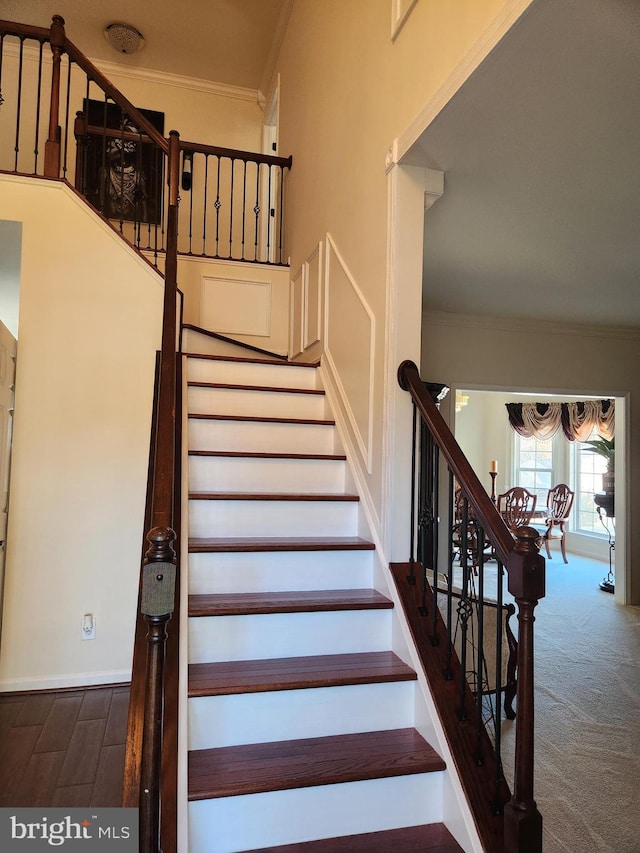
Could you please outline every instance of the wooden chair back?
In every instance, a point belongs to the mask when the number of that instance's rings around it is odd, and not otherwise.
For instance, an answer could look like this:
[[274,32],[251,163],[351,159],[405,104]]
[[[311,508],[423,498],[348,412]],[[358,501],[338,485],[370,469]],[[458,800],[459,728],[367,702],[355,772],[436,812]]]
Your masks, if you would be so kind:
[[548,508],[547,522],[552,522],[555,524],[566,521],[571,510],[574,498],[574,493],[566,484],[562,483],[550,489],[547,496],[547,510]]
[[508,528],[513,532],[519,527],[526,526],[530,524],[536,506],[537,496],[523,487],[516,486],[499,495],[497,501],[497,508],[504,520]]

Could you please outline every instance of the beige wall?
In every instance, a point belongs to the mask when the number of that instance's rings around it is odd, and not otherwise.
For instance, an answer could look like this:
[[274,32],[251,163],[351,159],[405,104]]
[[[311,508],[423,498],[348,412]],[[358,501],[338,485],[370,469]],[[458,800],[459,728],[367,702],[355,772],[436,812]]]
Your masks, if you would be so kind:
[[[62,184],[0,176],[0,218],[23,222],[19,337],[3,627],[0,651],[0,690],[76,685],[123,680],[129,678],[141,550],[155,354],[160,342],[162,284],[159,277]],[[82,616],[88,611],[96,615],[96,640],[81,641]]]
[[[292,273],[296,273],[317,244],[329,234],[374,321],[375,330],[372,348],[373,379],[370,416],[372,423],[371,472],[364,457],[359,460],[375,514],[384,516],[385,476],[382,464],[385,451],[385,380],[392,375],[384,361],[388,329],[389,236],[391,225],[388,203],[390,180],[386,173],[386,155],[396,139],[405,133],[424,107],[458,67],[481,34],[508,3],[503,0],[469,0],[453,4],[419,0],[397,38],[391,41],[391,0],[306,0],[295,3],[276,69],[280,76],[280,152],[294,155],[289,184],[289,211],[296,211],[287,221]],[[370,345],[355,339],[349,316],[343,315],[329,335],[340,350]],[[419,318],[414,310],[413,330],[398,333],[419,352]],[[421,273],[417,267],[401,286],[420,295]],[[361,352],[358,361],[367,362],[368,353]]]
[[[429,381],[441,381],[453,388],[484,388],[488,390],[518,390],[524,392],[579,394],[623,398],[616,410],[616,511],[616,562],[617,572],[616,597],[622,598],[626,587],[625,603],[638,603],[640,599],[640,533],[632,522],[634,509],[640,499],[640,452],[629,438],[640,434],[640,415],[630,402],[640,391],[640,377],[637,367],[640,357],[640,333],[627,330],[604,330],[548,324],[536,326],[522,322],[443,315],[426,315],[423,319],[423,344],[421,374]],[[452,398],[444,401],[442,414],[451,422]]]
[[106,67],[106,76],[135,106],[165,112],[165,136],[172,130],[177,130],[182,140],[257,152],[261,151],[262,139],[263,112],[258,102],[257,92],[255,99],[249,100],[232,96],[222,94],[223,87],[207,87],[206,83],[183,78],[176,80],[158,75],[148,79],[116,72],[113,64]]

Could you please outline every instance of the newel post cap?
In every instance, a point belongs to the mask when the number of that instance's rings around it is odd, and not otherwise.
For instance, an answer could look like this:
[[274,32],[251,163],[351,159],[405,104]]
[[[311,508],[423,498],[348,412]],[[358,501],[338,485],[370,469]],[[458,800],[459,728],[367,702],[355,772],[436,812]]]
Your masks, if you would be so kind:
[[534,528],[525,526],[516,530],[516,544],[508,559],[508,590],[517,599],[537,601],[545,596],[545,560],[539,553],[538,543],[540,535]]

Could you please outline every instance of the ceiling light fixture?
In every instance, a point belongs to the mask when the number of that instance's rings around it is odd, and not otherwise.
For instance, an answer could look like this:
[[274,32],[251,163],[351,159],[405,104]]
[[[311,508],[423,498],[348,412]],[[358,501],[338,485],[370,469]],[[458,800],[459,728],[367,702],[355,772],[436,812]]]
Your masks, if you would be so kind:
[[134,27],[125,23],[112,23],[104,28],[104,35],[109,44],[119,53],[127,54],[131,54],[141,50],[145,43],[145,40],[141,33]]

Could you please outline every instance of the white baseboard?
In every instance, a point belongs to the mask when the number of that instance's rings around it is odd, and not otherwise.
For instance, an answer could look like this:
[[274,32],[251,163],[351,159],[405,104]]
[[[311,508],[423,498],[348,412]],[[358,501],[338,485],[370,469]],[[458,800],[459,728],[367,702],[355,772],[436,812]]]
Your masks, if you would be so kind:
[[49,677],[28,677],[10,680],[0,680],[0,692],[14,692],[48,690],[59,690],[69,688],[91,687],[101,685],[127,683],[131,681],[131,670],[113,670],[108,671],[72,674],[66,674]]

